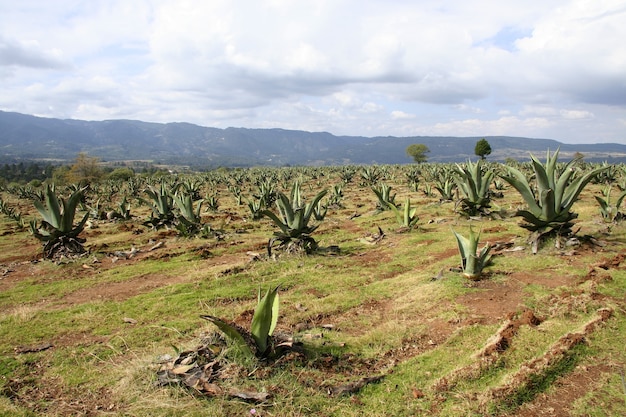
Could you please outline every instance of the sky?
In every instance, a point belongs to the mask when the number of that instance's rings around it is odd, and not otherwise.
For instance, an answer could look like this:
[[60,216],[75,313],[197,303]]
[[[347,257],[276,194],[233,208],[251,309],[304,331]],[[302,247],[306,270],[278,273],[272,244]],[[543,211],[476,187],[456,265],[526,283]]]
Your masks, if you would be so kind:
[[130,119],[154,122],[187,122],[210,127],[284,128],[355,136],[517,136],[555,139],[565,143],[626,143],[626,0],[243,0],[0,0],[0,110],[50,117],[89,120]]

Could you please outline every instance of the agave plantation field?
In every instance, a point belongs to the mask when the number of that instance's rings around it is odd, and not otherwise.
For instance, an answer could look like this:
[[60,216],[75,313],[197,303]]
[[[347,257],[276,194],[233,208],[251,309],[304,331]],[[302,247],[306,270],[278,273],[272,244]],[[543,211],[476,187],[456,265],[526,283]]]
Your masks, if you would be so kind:
[[626,415],[626,229],[619,210],[626,177],[624,167],[559,162],[549,154],[547,158],[509,166],[484,162],[448,165],[252,168],[135,178],[80,186],[6,186],[0,194],[0,416],[408,416],[419,415],[446,416],[607,416]]

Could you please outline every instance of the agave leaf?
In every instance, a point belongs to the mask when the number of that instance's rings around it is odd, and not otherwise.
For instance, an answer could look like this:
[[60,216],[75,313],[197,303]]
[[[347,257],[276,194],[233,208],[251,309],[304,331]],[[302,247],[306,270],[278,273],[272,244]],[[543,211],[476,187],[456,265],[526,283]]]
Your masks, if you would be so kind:
[[501,178],[507,182],[519,192],[529,208],[529,211],[536,216],[540,216],[541,210],[535,199],[535,196],[531,188],[525,175],[520,171],[513,167],[508,167],[509,175],[501,176]]
[[556,217],[560,210],[555,207],[555,192],[551,189],[547,189],[541,192],[541,198],[542,212],[541,219],[546,221],[550,221]]
[[[550,185],[550,181],[548,177],[548,173],[545,166],[541,162],[531,155],[531,159],[536,178],[538,193],[540,196],[542,192],[552,188]],[[549,158],[549,150],[548,152],[548,160]]]
[[254,357],[253,353],[241,332],[234,326],[230,324],[223,320],[213,316],[207,315],[202,315],[200,317],[209,321],[218,327],[218,329],[224,333],[230,340],[232,340],[239,350],[249,357]]
[[327,194],[328,190],[322,190],[315,196],[311,202],[307,204],[305,209],[304,218],[304,219],[307,224],[309,220],[313,212],[313,211],[318,204],[321,199]]
[[38,211],[45,221],[53,227],[58,229],[61,225],[61,208],[58,200],[55,193],[53,186],[47,185],[46,187],[45,196],[44,196],[46,205],[45,206],[38,200],[34,200],[33,203]]
[[294,218],[294,210],[291,203],[286,195],[282,193],[278,193],[278,199],[276,203],[283,218],[285,225],[289,225],[293,224]]
[[253,316],[251,327],[251,333],[257,345],[260,354],[264,354],[267,350],[268,346],[268,338],[272,333],[276,326],[278,315],[278,293],[279,285],[273,290],[268,289],[264,297],[258,303]]
[[84,226],[89,217],[89,213],[85,213],[85,214],[80,222],[77,226],[73,228],[69,234],[70,237],[76,237],[84,228]]
[[608,166],[595,169],[578,178],[567,187],[562,201],[562,206],[564,210],[569,210],[573,204],[577,199],[579,195],[587,184],[601,172],[609,168],[611,166]]
[[569,185],[571,176],[574,174],[575,170],[571,167],[569,162],[565,168],[558,181],[555,188],[555,207],[560,208],[563,206],[563,199],[566,195],[567,190]]
[[278,226],[285,235],[289,235],[289,226],[282,221],[278,216],[270,210],[262,210],[261,209],[260,214],[268,217],[274,222],[276,226]]
[[623,191],[618,198],[615,204],[616,209],[619,210],[619,208],[623,200],[626,196],[626,191]]
[[598,196],[594,196],[596,200],[599,204],[602,212],[606,212],[609,207],[609,202],[608,197],[606,200]]
[[453,231],[454,234],[456,238],[459,251],[462,259],[463,265],[465,265],[465,260],[467,259],[471,252],[470,245],[470,240],[456,232],[457,231]]

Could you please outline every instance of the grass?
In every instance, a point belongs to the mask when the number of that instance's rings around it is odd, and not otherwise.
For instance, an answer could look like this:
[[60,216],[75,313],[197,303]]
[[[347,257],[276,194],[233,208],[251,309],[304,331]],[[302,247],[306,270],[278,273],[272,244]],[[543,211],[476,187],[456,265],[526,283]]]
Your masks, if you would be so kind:
[[[224,229],[224,240],[180,239],[172,233],[150,231],[139,224],[147,208],[134,206],[132,228],[102,221],[99,228],[87,231],[87,245],[94,252],[88,258],[64,265],[45,262],[30,263],[41,253],[27,231],[17,231],[7,218],[0,219],[0,268],[10,269],[0,287],[0,415],[85,415],[75,399],[95,415],[164,416],[250,415],[252,407],[262,416],[323,416],[498,415],[536,406],[537,395],[563,396],[556,381],[574,377],[584,369],[597,369],[597,379],[571,401],[568,413],[579,415],[618,415],[626,410],[620,372],[626,359],[621,342],[626,334],[624,303],[626,273],[619,263],[604,269],[593,265],[624,255],[625,225],[612,226],[609,235],[592,205],[600,186],[591,185],[575,208],[582,231],[608,243],[599,253],[580,246],[575,254],[564,254],[547,241],[537,255],[531,257],[529,249],[496,255],[485,279],[473,284],[453,270],[461,264],[451,230],[482,229],[481,242],[514,242],[513,246],[526,246],[527,233],[517,225],[518,219],[467,221],[453,212],[454,204],[407,191],[400,173],[384,181],[393,186],[399,202],[408,194],[420,217],[418,229],[401,234],[392,212],[374,213],[376,197],[369,188],[353,183],[344,186],[345,208],[331,210],[314,236],[323,248],[337,244],[339,252],[265,258],[265,243],[274,230],[270,221],[249,221],[246,206],[236,206],[233,198],[221,197],[218,213],[203,213],[212,224]],[[272,366],[262,363],[233,364],[230,377],[218,382],[225,388],[272,392],[269,402],[254,405],[225,396],[208,398],[178,386],[155,387],[157,357],[196,347],[204,336],[216,332],[215,327],[198,316],[206,313],[249,326],[249,316],[256,303],[257,289],[280,284],[281,310],[278,328],[303,344],[305,356],[283,360]],[[511,391],[505,401],[492,395],[507,386],[523,364],[541,357],[566,333],[579,331],[603,307],[611,308],[614,315],[544,371]],[[518,313],[528,308],[544,320],[538,327],[521,326],[508,347],[491,364],[476,368],[476,353],[486,344],[510,314]],[[329,396],[327,391],[372,375],[384,377],[348,395]],[[143,250],[136,258],[113,261],[112,252],[133,246]],[[496,204],[502,207],[515,206],[519,198],[510,187]],[[51,349],[17,354],[16,348],[34,346],[51,342]],[[460,376],[451,389],[436,388],[441,378],[452,378],[456,371]],[[386,236],[376,244],[365,243],[368,235],[377,233],[380,226]],[[249,251],[261,253],[262,260],[250,261]],[[164,248],[148,251],[158,241],[166,242]],[[16,245],[25,249],[19,256],[12,249]],[[335,183],[334,173],[324,182]],[[307,197],[316,194],[306,186]],[[432,280],[442,270],[442,279]]]

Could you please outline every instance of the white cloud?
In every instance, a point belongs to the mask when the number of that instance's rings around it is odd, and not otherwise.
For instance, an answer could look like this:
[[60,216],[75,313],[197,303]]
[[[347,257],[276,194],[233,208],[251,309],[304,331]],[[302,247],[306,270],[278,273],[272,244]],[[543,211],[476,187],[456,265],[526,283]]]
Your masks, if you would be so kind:
[[566,110],[564,109],[560,111],[560,114],[563,118],[568,119],[576,120],[583,119],[591,119],[595,116],[592,112],[585,110]]
[[626,50],[621,45],[626,36],[626,7],[622,0],[531,0],[523,2],[499,2],[472,0],[466,2],[321,0],[313,2],[295,2],[284,0],[258,0],[194,2],[171,0],[93,0],[89,2],[22,0],[18,3],[0,0],[0,78],[3,82],[1,109],[52,116],[94,119],[119,117],[159,121],[187,121],[204,125],[266,127],[325,130],[340,134],[391,135],[425,134],[534,136],[573,141],[599,140],[626,143],[622,121],[626,118]]
[[396,111],[392,111],[390,115],[393,120],[409,119],[413,119],[417,116],[402,111],[394,110]]

